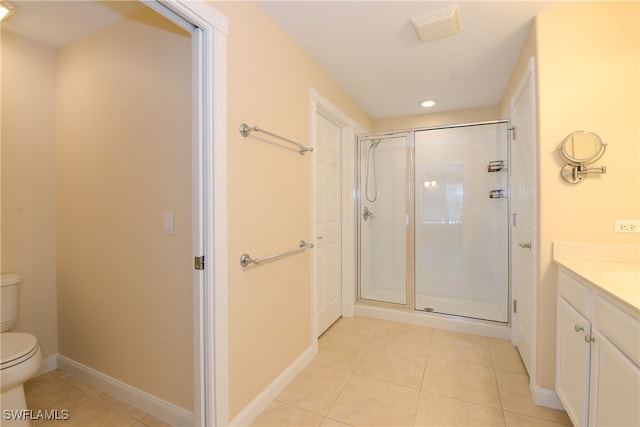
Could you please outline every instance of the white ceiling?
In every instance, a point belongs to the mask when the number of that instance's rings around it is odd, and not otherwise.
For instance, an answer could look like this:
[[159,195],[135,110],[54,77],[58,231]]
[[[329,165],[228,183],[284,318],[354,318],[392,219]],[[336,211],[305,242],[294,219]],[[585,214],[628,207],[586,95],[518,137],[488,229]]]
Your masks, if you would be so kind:
[[96,31],[146,7],[139,1],[63,1],[47,0],[43,1],[23,0],[9,0],[18,10],[8,21],[2,24],[2,29],[14,33],[31,40],[50,47],[59,48]]
[[[384,118],[427,113],[419,104],[427,98],[437,98],[438,104],[427,112],[436,112],[497,105],[505,89],[535,14],[554,8],[565,7],[576,2],[526,1],[468,1],[259,1],[260,7],[303,47],[372,118]],[[437,11],[455,4],[458,5],[462,31],[454,35],[424,44],[418,40],[410,19]]]
[[[533,18],[537,13],[577,3],[550,1],[494,1],[472,0],[453,2],[427,1],[258,1],[259,6],[281,27],[374,119],[426,113],[419,103],[426,98],[435,98],[439,103],[427,112],[435,112],[498,105]],[[145,6],[136,1],[14,1],[19,10],[2,28],[47,45],[58,48],[114,22]],[[458,5],[462,30],[455,35],[424,44],[419,41],[409,19],[436,11],[454,4]],[[233,37],[233,23],[230,32]]]

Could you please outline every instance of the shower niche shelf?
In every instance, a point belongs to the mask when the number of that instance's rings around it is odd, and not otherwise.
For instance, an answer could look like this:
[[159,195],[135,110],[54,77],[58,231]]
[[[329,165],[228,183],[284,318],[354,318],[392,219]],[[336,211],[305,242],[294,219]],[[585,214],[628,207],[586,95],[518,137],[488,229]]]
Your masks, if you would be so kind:
[[506,198],[507,196],[505,190],[501,189],[497,189],[495,190],[491,190],[489,193],[489,198],[493,199],[500,198]]
[[489,173],[498,172],[505,170],[506,170],[506,162],[503,160],[498,160],[494,161],[490,161],[487,167],[487,170]]

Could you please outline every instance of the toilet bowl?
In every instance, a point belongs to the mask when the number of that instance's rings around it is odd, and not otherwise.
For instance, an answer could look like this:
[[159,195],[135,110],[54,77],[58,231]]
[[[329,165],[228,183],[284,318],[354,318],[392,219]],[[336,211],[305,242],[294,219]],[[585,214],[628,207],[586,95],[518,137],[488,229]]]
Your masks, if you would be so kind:
[[2,426],[27,426],[31,425],[26,403],[23,385],[25,381],[34,376],[39,369],[42,361],[42,353],[36,337],[30,334],[22,332],[4,332],[14,326],[17,313],[17,287],[20,281],[19,275],[11,274],[2,274],[2,332],[0,336],[0,413]]
[[31,334],[16,332],[5,332],[0,335],[0,389],[3,409],[26,409],[26,404],[22,387],[23,383],[34,375],[39,370],[42,360],[42,354],[36,338]]
[[0,370],[1,374],[0,385],[0,391],[3,393],[12,389],[23,383],[37,372],[40,366],[42,359],[41,350],[35,337],[31,334],[15,332],[7,332],[0,334],[0,347],[1,357]]

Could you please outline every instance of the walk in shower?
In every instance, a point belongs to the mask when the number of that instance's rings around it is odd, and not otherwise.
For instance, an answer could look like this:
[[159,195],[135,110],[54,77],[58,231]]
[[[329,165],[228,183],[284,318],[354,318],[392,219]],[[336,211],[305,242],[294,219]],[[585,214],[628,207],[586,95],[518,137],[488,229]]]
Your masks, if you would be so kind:
[[508,149],[507,122],[495,122],[410,130],[401,132],[362,135],[358,136],[358,301],[362,304],[370,303],[409,310],[423,311],[505,323],[509,322],[509,258]]

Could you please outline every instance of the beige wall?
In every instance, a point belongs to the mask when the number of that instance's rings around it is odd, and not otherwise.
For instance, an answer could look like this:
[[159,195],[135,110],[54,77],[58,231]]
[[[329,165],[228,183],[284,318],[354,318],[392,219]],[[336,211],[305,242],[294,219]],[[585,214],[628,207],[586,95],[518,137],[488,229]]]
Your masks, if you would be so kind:
[[[125,93],[168,93],[166,82],[190,69],[188,39],[128,21],[64,49],[60,54],[58,112],[59,124],[57,153],[51,136],[54,89],[48,70],[54,70],[55,52],[47,49],[44,58],[19,58],[25,61],[41,61],[28,72],[41,72],[19,91],[2,84],[2,271],[12,270],[23,274],[23,308],[18,328],[37,334],[47,355],[57,352],[55,290],[55,240],[58,233],[58,311],[61,354],[188,409],[192,408],[192,358],[190,270],[190,146],[182,127],[174,125],[177,113],[182,124],[189,122],[190,102],[188,85],[152,101],[155,110],[126,123],[120,121],[150,105],[141,99],[124,99]],[[239,124],[258,125],[307,145],[309,140],[309,89],[311,85],[367,130],[382,130],[500,118],[506,106],[462,112],[463,116],[431,115],[374,122],[280,29],[252,2],[213,2],[229,20],[228,61],[229,323],[229,411],[232,419],[310,345],[310,250],[257,268],[242,269],[237,260],[244,251],[260,257],[292,248],[298,240],[310,238],[310,155],[303,156],[280,145],[238,135]],[[550,246],[552,240],[637,242],[637,235],[613,234],[613,219],[639,218],[639,210],[638,3],[598,3],[541,15],[523,51],[522,59],[538,49],[540,192],[540,264],[538,340],[538,386],[553,389],[555,296]],[[611,145],[600,163],[609,166],[608,175],[591,177],[576,187],[561,182],[554,147],[571,131],[584,128],[597,132]],[[8,136],[8,100],[29,114],[25,129],[37,133],[22,140]],[[159,51],[152,64],[137,62],[136,42],[152,36],[171,49],[169,60]],[[162,212],[176,213],[176,235],[162,235]],[[97,53],[97,49],[115,43],[105,37],[110,30],[125,38],[127,47]],[[37,108],[12,102],[32,90],[39,103]],[[138,73],[132,87],[117,78],[124,69]],[[150,128],[128,136],[119,132],[143,122]],[[7,77],[7,37],[3,33],[3,83]],[[102,111],[87,108],[99,100],[112,102]],[[38,305],[38,316],[25,313],[24,305]],[[79,90],[92,79],[100,84]],[[52,224],[57,197],[57,226]],[[32,88],[32,81],[42,81],[42,88]],[[91,74],[77,74],[81,65]],[[586,102],[588,96],[605,103]],[[170,127],[159,131],[160,123]]]
[[373,132],[379,132],[436,126],[442,125],[472,123],[479,122],[497,120],[501,118],[498,106],[485,107],[419,115],[408,116],[385,119],[378,119],[373,122]]
[[2,32],[2,118],[1,139],[2,161],[1,169],[2,189],[2,241],[1,271],[18,273],[24,279],[20,287],[20,304],[17,324],[13,330],[32,333],[37,337],[45,356],[55,355],[58,351],[56,296],[56,242],[55,211],[56,207],[55,152],[55,108],[56,50],[31,42],[7,32]]
[[313,87],[364,128],[371,129],[370,120],[340,89],[301,48],[297,45],[253,2],[214,2],[213,6],[229,18],[228,63],[228,168],[229,219],[228,230],[229,284],[229,412],[232,419],[255,398],[311,345],[310,276],[311,250],[256,267],[243,269],[239,264],[240,255],[246,251],[256,258],[295,248],[299,240],[311,238],[310,209],[310,163],[315,158],[311,153],[303,156],[286,144],[265,142],[260,136],[243,138],[237,130],[241,123],[259,126],[305,145],[309,144],[310,126],[309,107],[310,101],[309,88]]
[[[640,219],[640,107],[639,2],[603,2],[579,6],[556,12],[541,14],[537,19],[538,32],[539,158],[539,260],[537,382],[540,387],[554,388],[555,308],[555,268],[552,264],[551,242],[557,240],[640,244],[640,235],[613,233],[614,219]],[[597,133],[609,144],[605,155],[597,164],[607,166],[607,175],[594,174],[578,185],[566,184],[559,176],[560,165],[554,151],[565,136],[574,131],[584,129]]]
[[[57,144],[58,314],[60,354],[188,410],[193,410],[193,377],[191,178],[191,43],[188,35],[148,9],[130,19],[124,20],[63,48],[59,52],[57,111]],[[175,235],[163,235],[163,212],[175,215]]]
[[[57,353],[189,410],[193,409],[191,254],[190,40],[182,31],[159,20],[149,11],[102,31],[57,52],[4,32],[2,38],[2,115],[2,271],[15,271],[23,276],[20,319],[16,329],[35,333],[47,356]],[[162,213],[175,213],[176,235],[169,236],[162,234]]]
[[[502,109],[508,113],[508,102],[525,68],[527,59],[535,54],[537,63],[538,106],[539,218],[539,256],[537,364],[537,386],[554,390],[556,297],[555,267],[552,263],[551,243],[556,240],[615,243],[640,243],[639,235],[613,233],[614,219],[640,219],[640,107],[639,2],[603,2],[578,5],[538,15],[534,29],[530,33],[502,104]],[[565,183],[559,176],[561,165],[554,150],[569,133],[582,129],[596,132],[609,144],[605,155],[596,165],[607,165],[607,175],[594,174],[578,185]]]

